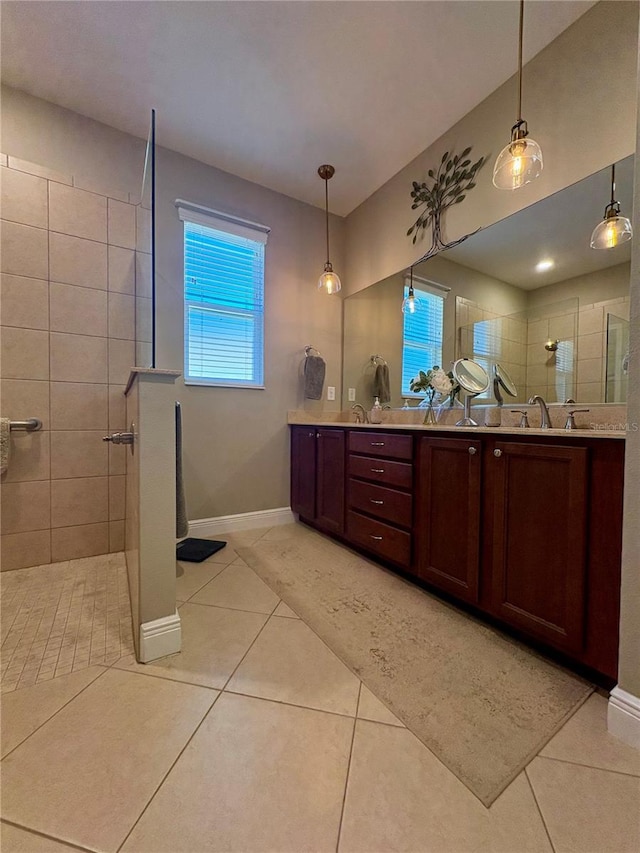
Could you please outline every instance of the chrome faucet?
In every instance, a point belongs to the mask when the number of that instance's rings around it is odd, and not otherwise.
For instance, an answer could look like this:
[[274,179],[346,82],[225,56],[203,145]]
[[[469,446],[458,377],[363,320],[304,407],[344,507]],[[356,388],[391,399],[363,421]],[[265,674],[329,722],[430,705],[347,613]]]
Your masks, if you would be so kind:
[[366,424],[370,422],[367,412],[361,404],[356,403],[350,408],[354,413],[355,411],[356,423],[364,423]]
[[539,395],[533,395],[528,402],[529,405],[533,405],[537,403],[540,405],[541,415],[541,429],[549,429],[551,425],[550,417],[547,405],[543,398]]

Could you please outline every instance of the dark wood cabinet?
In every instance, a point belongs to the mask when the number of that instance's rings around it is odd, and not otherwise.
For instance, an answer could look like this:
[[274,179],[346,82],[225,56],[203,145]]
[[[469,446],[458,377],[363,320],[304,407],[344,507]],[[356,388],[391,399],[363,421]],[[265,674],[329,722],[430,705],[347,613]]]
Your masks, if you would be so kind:
[[291,433],[291,508],[305,520],[313,522],[324,531],[336,534],[342,534],[344,527],[345,432],[341,429],[330,429],[311,427],[293,427]]
[[484,614],[570,659],[614,680],[617,664],[624,457],[624,440],[579,436],[520,434],[502,439],[498,433],[437,431],[417,432],[365,427],[292,427],[291,506],[303,520],[378,559],[469,605],[477,614]]
[[315,427],[296,427],[291,428],[291,509],[305,519],[314,520],[316,512],[316,435],[317,431]]
[[316,522],[323,530],[341,535],[344,529],[345,475],[345,432],[340,429],[330,429],[318,428],[317,433],[316,496]]
[[587,478],[588,453],[587,448],[505,442],[496,442],[492,462],[496,467],[494,482],[493,555],[492,578],[492,608],[496,615],[517,627],[522,628],[564,650],[578,653],[584,647],[588,483]]
[[477,603],[479,594],[481,498],[481,443],[464,438],[420,438],[418,474],[420,486],[418,510],[416,518],[416,533],[418,541],[418,573],[421,578],[469,602]]

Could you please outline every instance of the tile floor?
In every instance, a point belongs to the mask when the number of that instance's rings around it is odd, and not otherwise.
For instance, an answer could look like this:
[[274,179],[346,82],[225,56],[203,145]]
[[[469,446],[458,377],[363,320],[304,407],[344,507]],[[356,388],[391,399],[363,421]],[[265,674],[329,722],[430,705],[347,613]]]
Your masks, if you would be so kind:
[[373,695],[316,636],[238,557],[233,549],[266,538],[308,535],[304,528],[293,526],[229,534],[227,547],[204,564],[183,564],[177,584],[182,619],[184,652],[144,667],[127,655],[109,666],[104,662],[2,695],[2,853],[63,853],[74,850],[145,853],[338,851],[342,853],[480,853],[620,853],[640,850],[640,754],[606,734],[606,698],[595,693],[488,810]]
[[0,578],[1,616],[1,689],[3,693],[23,688],[101,663],[111,664],[124,655],[134,652],[126,565],[122,552],[1,573]]

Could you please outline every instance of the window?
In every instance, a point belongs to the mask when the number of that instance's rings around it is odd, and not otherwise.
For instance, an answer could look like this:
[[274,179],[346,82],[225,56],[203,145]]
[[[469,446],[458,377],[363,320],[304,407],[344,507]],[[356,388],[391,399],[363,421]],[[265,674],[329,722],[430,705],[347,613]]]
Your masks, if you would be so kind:
[[192,384],[254,388],[264,388],[264,257],[268,228],[179,200],[176,204],[180,218],[184,223],[184,281],[185,383]]
[[[435,365],[442,366],[443,320],[444,299],[449,290],[425,280],[418,279],[414,276],[413,280],[414,290],[419,309],[413,315],[407,311],[404,315],[401,396],[412,396],[410,381],[417,376],[420,370],[426,371]],[[404,297],[406,298],[409,287],[408,280],[405,280]]]

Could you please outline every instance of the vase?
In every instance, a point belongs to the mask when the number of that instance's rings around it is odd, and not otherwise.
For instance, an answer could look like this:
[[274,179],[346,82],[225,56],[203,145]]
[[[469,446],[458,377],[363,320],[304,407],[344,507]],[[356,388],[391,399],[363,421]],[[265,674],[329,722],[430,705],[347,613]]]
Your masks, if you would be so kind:
[[423,422],[424,425],[435,425],[437,422],[436,416],[433,405],[433,401],[429,401]]

